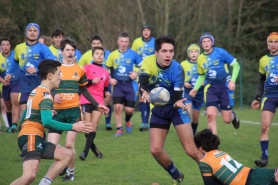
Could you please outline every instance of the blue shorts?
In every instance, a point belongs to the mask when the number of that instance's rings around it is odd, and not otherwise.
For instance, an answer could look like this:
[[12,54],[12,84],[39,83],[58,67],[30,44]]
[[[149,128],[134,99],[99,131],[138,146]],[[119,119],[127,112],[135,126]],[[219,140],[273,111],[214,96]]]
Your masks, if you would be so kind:
[[28,100],[29,96],[31,92],[20,92],[19,97],[19,103],[22,104],[26,104]]
[[[135,98],[136,92],[135,94],[134,86],[132,81],[128,82],[124,82],[118,81],[116,85],[114,86],[112,96],[114,98],[124,97],[125,101],[131,101],[135,102]],[[138,88],[138,85],[137,86]]]
[[190,104],[191,103],[192,104],[192,108],[196,110],[200,111],[203,104],[203,102],[196,101],[195,99],[190,99],[190,98],[186,100],[185,104]]
[[206,107],[213,106],[219,107],[218,106],[219,103],[220,105],[221,110],[231,110],[234,105],[234,91],[229,90],[226,83],[221,83],[223,84],[210,84],[206,85],[204,92],[204,98],[206,105]]
[[168,129],[168,131],[172,122],[174,126],[176,126],[181,124],[185,124],[190,123],[190,118],[187,111],[184,111],[180,108],[177,109],[172,107],[173,106],[165,107],[157,107],[155,106],[152,110],[152,112],[150,120],[150,127],[153,128],[157,128]]
[[17,93],[21,92],[19,90],[20,85],[19,81],[15,82],[11,82],[10,85],[6,86],[3,85],[2,90],[3,98],[5,101],[9,101],[11,100],[10,98],[10,94],[13,93]]
[[132,83],[135,94],[134,99],[135,103],[137,101],[139,93],[139,86],[137,81],[133,81]]
[[268,97],[270,98],[264,97],[262,100],[261,106],[261,110],[264,111],[264,110],[269,111],[273,113],[277,112],[276,111],[277,106],[278,108],[278,97]]

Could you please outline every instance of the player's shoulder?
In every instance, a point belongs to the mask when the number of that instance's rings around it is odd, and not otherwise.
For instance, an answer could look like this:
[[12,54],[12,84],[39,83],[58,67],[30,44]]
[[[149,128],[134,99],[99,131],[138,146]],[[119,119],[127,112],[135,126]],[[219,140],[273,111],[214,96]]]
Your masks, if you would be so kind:
[[187,60],[184,60],[180,63],[182,66],[188,64],[190,62]]
[[92,49],[90,49],[86,51],[82,56],[91,56],[92,54]]
[[15,48],[15,50],[18,49],[23,48],[27,46],[26,42],[22,42],[22,43],[17,44]]
[[270,61],[268,60],[271,58],[269,54],[268,54],[264,55],[264,56],[260,58],[260,62]]
[[50,89],[46,89],[48,88],[41,86],[39,86],[33,90],[30,94],[30,96],[32,96],[38,100],[39,101],[43,100],[44,99],[49,99],[53,100],[53,98],[49,90]]
[[133,42],[133,44],[138,43],[140,43],[142,41],[142,37],[140,37],[136,38]]
[[156,55],[153,54],[153,55],[146,56],[143,60],[143,62],[156,62]]

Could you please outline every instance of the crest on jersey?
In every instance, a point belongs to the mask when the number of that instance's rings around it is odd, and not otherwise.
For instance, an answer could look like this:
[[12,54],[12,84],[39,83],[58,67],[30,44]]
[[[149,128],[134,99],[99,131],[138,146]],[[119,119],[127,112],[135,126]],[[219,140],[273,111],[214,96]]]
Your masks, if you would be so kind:
[[75,74],[71,77],[74,78],[79,78],[78,73],[76,72],[73,73]]
[[21,59],[24,60],[25,58],[25,54],[23,52],[21,55]]
[[130,63],[131,61],[131,59],[126,59],[126,63]]

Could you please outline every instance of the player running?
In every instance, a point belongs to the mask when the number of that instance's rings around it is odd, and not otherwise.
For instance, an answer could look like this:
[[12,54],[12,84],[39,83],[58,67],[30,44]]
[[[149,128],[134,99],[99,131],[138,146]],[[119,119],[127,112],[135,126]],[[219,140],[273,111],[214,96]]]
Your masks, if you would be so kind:
[[196,83],[198,76],[199,76],[197,72],[197,59],[200,53],[200,47],[196,44],[192,44],[188,47],[187,51],[189,59],[181,62],[181,66],[183,67],[185,75],[185,79],[184,88],[185,86],[184,93],[184,97],[187,98],[186,103],[187,110],[192,119],[191,125],[193,130],[193,134],[195,134],[198,126],[199,120],[200,110],[202,106],[204,97],[204,86],[201,86],[197,93],[195,97],[193,99],[190,95],[189,97],[189,92],[192,90]]
[[[223,121],[228,124],[232,121],[234,128],[238,129],[240,125],[240,122],[232,108],[234,104],[234,98],[235,82],[239,72],[240,67],[236,59],[225,50],[221,48],[214,47],[214,37],[209,33],[206,32],[201,35],[200,40],[204,52],[199,55],[197,62],[197,71],[199,75],[196,83],[194,87],[188,94],[194,98],[198,90],[202,85],[205,79],[206,83],[204,94],[207,111],[208,128],[212,128],[213,134],[217,134],[217,127],[216,120],[218,112],[218,106],[220,103],[221,112]],[[232,76],[230,75],[229,66],[233,68],[232,72]]]
[[[152,32],[152,30],[150,26],[146,24],[144,24],[141,29],[142,37],[135,39],[132,45],[131,49],[137,52],[140,56],[142,60],[147,56],[152,55],[153,55],[155,51],[154,46],[155,40],[156,39],[151,36]],[[139,129],[141,131],[148,130],[149,128],[149,121],[150,109],[150,105],[147,101],[146,104],[142,99],[140,93],[139,96],[139,106],[141,114],[142,123]]]
[[267,45],[270,53],[264,56],[260,59],[259,66],[260,79],[258,88],[257,93],[255,99],[252,103],[252,108],[255,109],[259,108],[261,105],[261,124],[262,122],[261,131],[260,142],[262,154],[261,152],[261,159],[255,160],[255,164],[258,166],[263,167],[267,166],[268,160],[269,137],[268,135],[273,118],[275,113],[278,106],[278,32],[273,32],[268,35],[267,41]]

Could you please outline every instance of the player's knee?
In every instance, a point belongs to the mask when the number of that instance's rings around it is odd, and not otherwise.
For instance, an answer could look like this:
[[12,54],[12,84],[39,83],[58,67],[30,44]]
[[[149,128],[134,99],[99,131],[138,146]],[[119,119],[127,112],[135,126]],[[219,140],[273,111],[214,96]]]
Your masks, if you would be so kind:
[[216,115],[211,113],[207,113],[207,116],[208,122],[211,122],[216,120]]
[[163,151],[163,149],[159,147],[151,146],[150,149],[151,154],[156,157],[157,156],[159,156]]
[[68,143],[64,146],[68,149],[69,149],[74,153],[75,152],[74,149],[74,143]]
[[26,180],[26,184],[30,184],[34,181],[36,176],[36,172],[34,170],[34,172],[27,174],[24,175],[24,179]]
[[122,108],[119,106],[115,106],[114,109],[114,111],[116,114],[119,113],[121,114],[122,112]]
[[226,116],[225,116],[222,118],[225,123],[230,123],[232,121],[232,117]]

